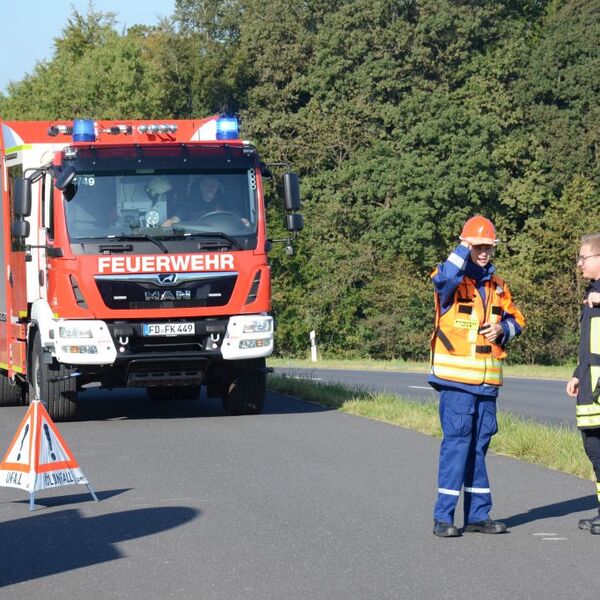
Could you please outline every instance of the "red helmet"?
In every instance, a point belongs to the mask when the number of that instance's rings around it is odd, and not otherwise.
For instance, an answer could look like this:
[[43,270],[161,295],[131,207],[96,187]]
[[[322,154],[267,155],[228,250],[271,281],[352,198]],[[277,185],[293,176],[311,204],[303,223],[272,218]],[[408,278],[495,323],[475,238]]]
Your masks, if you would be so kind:
[[473,245],[486,244],[496,245],[499,241],[496,234],[496,229],[491,221],[481,215],[475,215],[466,221],[461,232],[460,239],[464,240]]

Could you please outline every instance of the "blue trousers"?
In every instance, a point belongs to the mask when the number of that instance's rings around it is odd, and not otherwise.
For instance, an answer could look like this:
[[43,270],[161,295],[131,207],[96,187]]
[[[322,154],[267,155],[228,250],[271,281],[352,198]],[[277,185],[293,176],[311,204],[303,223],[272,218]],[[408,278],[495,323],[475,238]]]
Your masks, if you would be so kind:
[[438,478],[438,495],[434,510],[434,520],[453,524],[455,510],[462,487],[464,498],[464,524],[488,520],[492,504],[491,494],[485,461],[485,457],[492,437],[497,431],[496,406],[496,398],[448,388],[440,391],[439,413],[443,434],[440,450]]

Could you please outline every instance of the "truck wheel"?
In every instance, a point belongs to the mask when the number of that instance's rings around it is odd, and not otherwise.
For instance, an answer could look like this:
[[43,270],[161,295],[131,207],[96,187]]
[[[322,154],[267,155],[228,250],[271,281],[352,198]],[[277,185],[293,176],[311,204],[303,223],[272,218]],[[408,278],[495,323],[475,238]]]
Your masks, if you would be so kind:
[[39,334],[34,334],[31,358],[31,370],[29,376],[29,403],[39,398],[46,408],[51,418],[55,421],[67,421],[74,420],[77,415],[77,408],[76,399],[77,393],[75,377],[71,377],[72,369],[63,364],[59,363],[53,359],[51,364],[44,363],[43,358],[41,342]]
[[233,369],[233,377],[226,387],[222,399],[223,407],[227,415],[240,415],[259,414],[263,411],[266,391],[266,379],[265,358],[237,362]]
[[0,406],[12,406],[24,404],[25,394],[22,385],[17,381],[12,384],[10,382],[6,372],[0,372]]
[[146,392],[149,399],[153,401],[191,400],[197,399],[200,393],[200,385],[193,385],[191,386],[171,386],[147,387]]

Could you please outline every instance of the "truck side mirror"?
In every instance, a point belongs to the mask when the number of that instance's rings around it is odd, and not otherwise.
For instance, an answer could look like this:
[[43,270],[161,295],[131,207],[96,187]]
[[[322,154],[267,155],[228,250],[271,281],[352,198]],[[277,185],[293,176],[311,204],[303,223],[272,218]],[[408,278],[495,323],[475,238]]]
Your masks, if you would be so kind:
[[29,236],[30,232],[30,225],[28,221],[23,220],[19,220],[13,222],[11,226],[11,234],[13,238],[18,238],[23,240]]
[[296,232],[302,230],[304,226],[304,220],[302,214],[293,213],[295,214],[286,214],[285,221],[284,225],[288,231]]
[[29,217],[31,213],[31,181],[27,179],[19,177],[14,179],[13,200],[13,209],[15,217],[20,218]]
[[284,199],[284,207],[286,211],[296,211],[300,209],[301,205],[298,174],[289,172],[283,175]]
[[57,173],[56,178],[54,184],[57,189],[62,191],[71,183],[77,173],[75,169],[71,164]]

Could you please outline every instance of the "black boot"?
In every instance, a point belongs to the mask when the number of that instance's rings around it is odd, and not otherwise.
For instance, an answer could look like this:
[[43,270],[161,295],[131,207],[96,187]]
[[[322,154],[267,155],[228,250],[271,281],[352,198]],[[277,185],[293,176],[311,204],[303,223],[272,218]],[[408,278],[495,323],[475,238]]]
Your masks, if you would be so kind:
[[[595,534],[600,534],[600,514],[596,514],[593,518],[587,519],[581,519],[578,524],[578,527],[583,530],[589,530]],[[598,528],[598,531],[593,532],[592,529],[594,528]]]
[[498,534],[507,532],[507,527],[505,523],[499,521],[495,521],[491,519],[488,519],[485,521],[476,522],[467,524],[464,529],[465,532],[479,532],[489,534]]
[[453,524],[436,521],[434,522],[433,534],[439,537],[456,537],[460,535],[458,530]]

